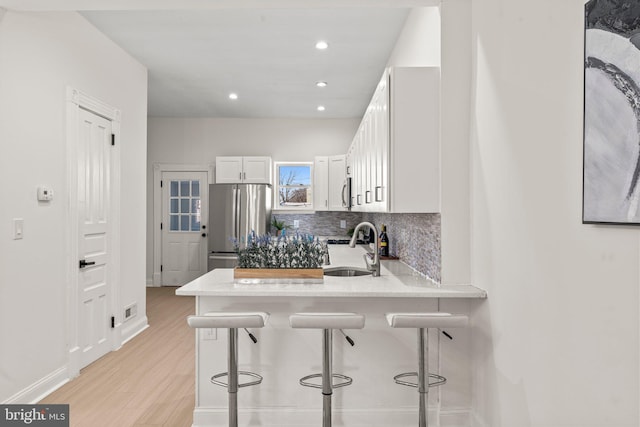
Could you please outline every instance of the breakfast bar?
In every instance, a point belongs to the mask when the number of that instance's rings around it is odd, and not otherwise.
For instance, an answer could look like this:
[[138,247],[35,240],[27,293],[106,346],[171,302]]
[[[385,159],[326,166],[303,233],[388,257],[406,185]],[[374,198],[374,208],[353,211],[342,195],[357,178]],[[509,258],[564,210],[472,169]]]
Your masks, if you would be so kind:
[[[289,315],[300,312],[356,312],[366,316],[365,328],[346,332],[356,344],[352,347],[339,332],[333,337],[333,359],[334,371],[353,377],[353,383],[346,392],[338,388],[334,393],[334,426],[411,426],[416,424],[416,390],[395,385],[392,377],[399,372],[415,370],[415,331],[391,329],[383,316],[388,312],[427,312],[444,311],[467,314],[472,310],[472,302],[486,297],[486,291],[470,285],[440,285],[417,273],[400,261],[381,261],[381,276],[339,277],[325,276],[323,283],[297,283],[285,280],[280,283],[257,283],[233,280],[233,269],[215,269],[178,289],[176,295],[196,296],[196,315],[217,311],[235,312],[260,311],[270,313],[265,327],[251,331],[258,341],[255,345],[244,331],[239,331],[239,369],[259,373],[265,379],[260,385],[239,390],[238,397],[240,425],[273,426],[319,426],[322,408],[315,390],[299,386],[299,378],[320,371],[322,360],[319,331],[289,328]],[[458,419],[467,417],[471,404],[470,364],[470,329],[450,331],[447,336],[435,332],[429,339],[431,369],[447,377],[447,386],[429,395],[429,419],[458,423]],[[211,384],[210,378],[215,374],[226,371],[226,329],[197,330],[196,345],[196,397],[193,426],[226,426],[227,412],[226,389]],[[364,249],[360,247],[330,246],[331,266],[363,266]]]

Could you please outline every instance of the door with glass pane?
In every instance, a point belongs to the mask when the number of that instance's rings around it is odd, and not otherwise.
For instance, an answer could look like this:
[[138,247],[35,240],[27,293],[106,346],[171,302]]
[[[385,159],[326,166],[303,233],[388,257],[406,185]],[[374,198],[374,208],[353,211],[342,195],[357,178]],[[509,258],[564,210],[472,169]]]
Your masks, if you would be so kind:
[[207,172],[162,172],[162,254],[161,273],[163,286],[180,286],[207,272],[207,251],[208,187]]

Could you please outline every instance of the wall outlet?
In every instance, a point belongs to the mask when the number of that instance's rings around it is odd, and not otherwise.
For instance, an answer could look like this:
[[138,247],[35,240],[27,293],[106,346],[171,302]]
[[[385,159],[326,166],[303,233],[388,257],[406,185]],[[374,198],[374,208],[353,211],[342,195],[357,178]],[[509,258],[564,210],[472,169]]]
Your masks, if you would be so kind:
[[202,329],[203,333],[202,339],[205,340],[217,340],[217,329],[213,328],[210,328],[206,329]]
[[293,220],[293,225],[294,229],[295,229],[299,228],[299,220]]
[[346,229],[346,220],[340,220],[340,228],[342,229]]

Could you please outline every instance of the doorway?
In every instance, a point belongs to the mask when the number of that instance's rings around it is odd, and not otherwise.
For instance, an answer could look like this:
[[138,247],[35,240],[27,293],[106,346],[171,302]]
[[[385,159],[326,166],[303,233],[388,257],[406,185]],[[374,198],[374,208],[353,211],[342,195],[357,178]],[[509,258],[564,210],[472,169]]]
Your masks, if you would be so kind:
[[67,88],[67,144],[69,171],[69,251],[70,257],[68,265],[69,277],[68,299],[69,313],[69,377],[77,376],[82,368],[120,346],[119,335],[120,319],[117,315],[119,296],[118,286],[119,270],[120,177],[119,158],[120,111],[72,88]]
[[208,199],[209,181],[213,175],[213,165],[173,164],[153,164],[153,171],[153,266],[151,285],[156,286],[180,286],[207,272],[208,256]]
[[207,232],[208,210],[208,179],[207,172],[199,171],[186,172],[166,171],[162,173],[161,185],[162,191],[162,220],[161,224],[162,246],[162,258],[161,262],[162,286],[181,286],[207,272]]

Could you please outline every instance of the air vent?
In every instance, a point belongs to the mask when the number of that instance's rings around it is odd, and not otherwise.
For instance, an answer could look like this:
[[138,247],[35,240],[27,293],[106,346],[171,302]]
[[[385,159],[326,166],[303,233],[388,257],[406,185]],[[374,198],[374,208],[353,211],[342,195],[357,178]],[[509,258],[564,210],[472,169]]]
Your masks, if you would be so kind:
[[124,312],[124,321],[126,321],[133,317],[137,315],[137,305],[138,304],[134,303],[130,305],[125,307]]

